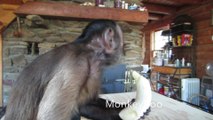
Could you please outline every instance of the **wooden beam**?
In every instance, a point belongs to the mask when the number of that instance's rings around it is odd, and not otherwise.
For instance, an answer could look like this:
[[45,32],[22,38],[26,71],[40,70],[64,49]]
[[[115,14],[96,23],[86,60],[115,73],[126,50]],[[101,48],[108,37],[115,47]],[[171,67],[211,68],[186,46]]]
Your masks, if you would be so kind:
[[0,105],[2,108],[3,104],[3,74],[2,76],[3,72],[3,67],[2,69],[3,65],[1,64],[3,64],[2,51],[3,53],[2,48],[2,39],[3,41],[2,36],[0,33]]
[[175,2],[183,4],[191,4],[189,5],[194,4],[200,4],[205,0],[166,0],[168,1]]
[[27,15],[31,14],[44,16],[63,17],[72,18],[91,19],[108,19],[122,21],[140,23],[147,23],[148,21],[148,12],[146,11],[134,11],[122,9],[110,8],[104,8],[89,6],[84,6],[69,4],[62,3],[56,2],[28,2],[19,7],[15,12],[18,15]]
[[0,9],[7,10],[13,10],[13,11],[19,7],[19,5],[15,5],[7,4],[0,4]]
[[144,4],[148,10],[150,14],[151,13],[157,13],[161,14],[170,15],[176,12],[176,8],[174,7],[167,6],[163,5],[153,4],[148,3],[144,3]]
[[154,21],[159,20],[164,16],[157,14],[149,13],[149,20],[156,20]]
[[3,28],[4,28],[10,24],[16,17],[16,15],[12,12],[14,11],[0,9],[0,24],[1,22],[0,27],[0,32],[4,31],[3,30]]
[[153,22],[148,24],[145,26],[144,27],[142,30],[143,31],[152,31],[163,27],[167,26],[172,22],[173,18],[171,17],[166,17],[165,19],[165,17],[162,19],[157,21],[153,21]]
[[158,72],[166,74],[174,74],[175,72],[175,75],[188,75],[192,73],[192,72],[191,68],[179,68],[175,67],[163,66],[153,66],[153,69],[151,70]]
[[18,5],[23,4],[23,1],[21,0],[0,0],[0,4],[14,4]]

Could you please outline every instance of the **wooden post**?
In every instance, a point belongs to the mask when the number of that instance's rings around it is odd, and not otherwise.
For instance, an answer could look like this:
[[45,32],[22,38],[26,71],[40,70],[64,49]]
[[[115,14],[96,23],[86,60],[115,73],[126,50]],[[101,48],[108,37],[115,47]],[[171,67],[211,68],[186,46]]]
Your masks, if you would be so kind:
[[2,40],[2,34],[0,34],[0,107],[4,106],[3,105],[3,84],[2,86],[3,81],[2,74],[3,73],[2,66],[3,68],[2,63],[3,58],[2,55],[2,51],[3,53],[2,48],[2,42],[3,38]]
[[12,12],[15,10],[19,7],[19,5],[5,4],[0,4],[0,107],[4,106],[3,105],[3,62],[2,51],[3,53],[2,46],[2,40],[3,42],[2,34],[4,30],[16,17],[16,15]]

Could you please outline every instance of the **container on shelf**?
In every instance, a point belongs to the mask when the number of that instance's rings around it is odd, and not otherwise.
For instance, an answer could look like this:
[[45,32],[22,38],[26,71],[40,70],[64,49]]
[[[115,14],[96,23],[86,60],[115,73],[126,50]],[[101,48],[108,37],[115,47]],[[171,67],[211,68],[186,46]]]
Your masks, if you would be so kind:
[[193,37],[193,35],[189,34],[179,34],[181,35],[177,35],[172,37],[173,45],[175,47],[190,46],[192,45]]
[[122,4],[121,0],[115,0],[114,3],[114,7],[117,8],[121,8],[122,7],[121,4]]
[[104,4],[104,0],[95,0],[95,6],[99,6]]
[[180,67],[180,61],[181,60],[177,59],[175,61],[175,67]]

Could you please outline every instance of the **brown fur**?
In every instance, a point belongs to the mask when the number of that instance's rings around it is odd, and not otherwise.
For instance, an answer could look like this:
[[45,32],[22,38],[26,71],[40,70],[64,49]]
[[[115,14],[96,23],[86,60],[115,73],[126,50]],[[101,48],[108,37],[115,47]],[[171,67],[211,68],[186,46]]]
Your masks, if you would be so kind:
[[75,115],[78,111],[79,106],[84,104],[91,99],[97,96],[99,92],[100,80],[100,76],[102,69],[105,65],[109,65],[117,61],[121,52],[123,43],[122,33],[119,26],[113,22],[108,20],[99,20],[91,23],[87,26],[80,37],[73,43],[67,44],[53,50],[45,54],[40,56],[35,60],[27,67],[23,71],[19,77],[12,90],[6,111],[5,120],[68,120]]

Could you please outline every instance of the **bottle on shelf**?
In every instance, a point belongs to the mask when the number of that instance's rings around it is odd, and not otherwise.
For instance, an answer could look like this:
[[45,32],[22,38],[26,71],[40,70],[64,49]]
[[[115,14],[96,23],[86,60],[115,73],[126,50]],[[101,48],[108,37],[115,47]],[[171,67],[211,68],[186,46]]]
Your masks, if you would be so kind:
[[125,3],[125,9],[128,9],[128,5],[129,7],[128,3]]
[[122,1],[121,4],[121,8],[124,9],[125,9],[125,1]]
[[121,4],[122,4],[121,0],[115,0],[114,3],[115,1],[114,6],[116,8],[121,8],[122,7]]
[[177,59],[175,61],[175,67],[180,67],[180,61],[181,60]]
[[185,65],[185,61],[184,56],[181,61],[181,66],[184,67]]
[[96,6],[100,7],[98,6],[103,5],[103,0],[95,0],[95,6]]

